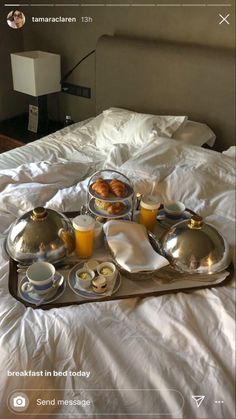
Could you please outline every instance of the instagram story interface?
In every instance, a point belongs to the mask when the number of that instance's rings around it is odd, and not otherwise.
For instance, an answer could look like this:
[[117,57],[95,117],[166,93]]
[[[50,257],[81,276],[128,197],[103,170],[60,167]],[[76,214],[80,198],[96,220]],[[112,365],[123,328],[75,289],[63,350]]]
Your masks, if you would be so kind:
[[1,388],[0,417],[90,418],[216,418],[233,419],[235,415],[235,368],[233,355],[235,348],[235,294],[234,290],[235,201],[235,1],[222,0],[134,0],[34,1],[1,4],[0,152],[0,330]]

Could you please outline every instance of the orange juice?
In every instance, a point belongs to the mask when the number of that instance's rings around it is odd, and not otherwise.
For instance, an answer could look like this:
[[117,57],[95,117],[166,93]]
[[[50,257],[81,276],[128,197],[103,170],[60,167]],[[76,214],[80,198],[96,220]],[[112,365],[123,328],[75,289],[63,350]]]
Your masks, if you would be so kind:
[[144,195],[140,203],[140,207],[139,222],[145,226],[149,231],[153,232],[155,227],[158,210],[160,204],[157,197],[149,195]]
[[94,232],[93,230],[87,231],[83,231],[75,230],[76,250],[77,254],[82,258],[88,258],[92,255],[93,251],[93,244]]
[[94,231],[95,221],[91,216],[85,215],[80,215],[73,219],[73,226],[75,230],[75,239],[76,251],[77,255],[81,258],[88,258],[92,256],[93,251]]

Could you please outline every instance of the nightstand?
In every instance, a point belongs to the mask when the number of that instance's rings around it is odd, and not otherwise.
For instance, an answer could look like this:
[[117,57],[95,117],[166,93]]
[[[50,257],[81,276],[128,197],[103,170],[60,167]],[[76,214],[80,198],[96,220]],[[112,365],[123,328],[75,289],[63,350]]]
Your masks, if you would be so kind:
[[[23,114],[25,115],[20,115],[0,122],[0,153],[7,151],[11,149],[28,143],[39,139],[54,132],[63,128],[63,124],[60,122],[50,120],[46,131],[42,133],[35,133],[28,131],[27,126],[28,128],[28,114]],[[10,146],[12,142],[12,147]]]
[[17,147],[23,146],[24,144],[23,142],[19,141],[1,134],[0,135],[0,154],[2,153],[10,150]]

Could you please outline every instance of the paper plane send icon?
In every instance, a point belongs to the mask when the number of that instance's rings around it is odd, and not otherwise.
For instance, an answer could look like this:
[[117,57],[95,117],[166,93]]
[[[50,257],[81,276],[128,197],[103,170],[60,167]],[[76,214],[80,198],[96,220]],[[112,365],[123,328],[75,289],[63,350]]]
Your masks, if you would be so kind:
[[205,396],[199,395],[196,395],[192,396],[192,397],[196,403],[197,407],[199,408],[205,398]]

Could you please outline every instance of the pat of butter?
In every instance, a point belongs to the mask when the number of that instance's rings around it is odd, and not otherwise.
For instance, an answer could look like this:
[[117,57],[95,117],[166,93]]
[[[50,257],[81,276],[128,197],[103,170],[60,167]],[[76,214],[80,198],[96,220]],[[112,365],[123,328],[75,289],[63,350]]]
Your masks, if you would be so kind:
[[100,274],[107,276],[107,275],[111,275],[113,272],[113,270],[111,268],[107,267],[103,267],[100,272],[102,273]]
[[91,278],[90,274],[86,272],[83,272],[79,274],[79,278],[83,280],[91,280]]

